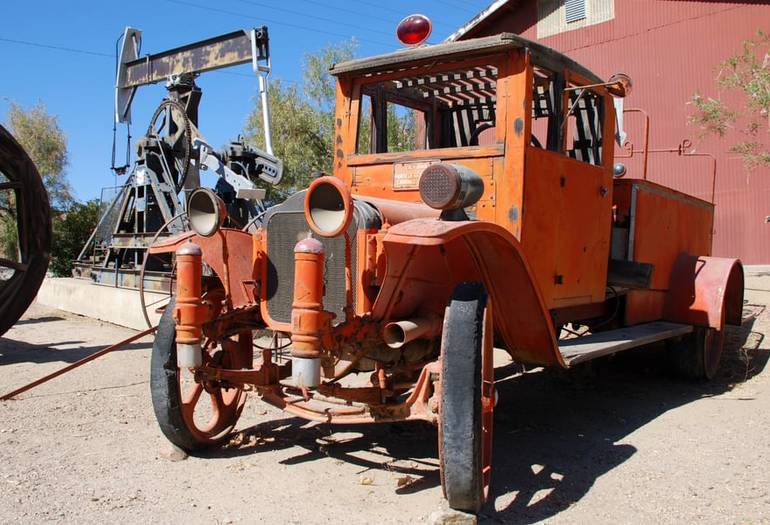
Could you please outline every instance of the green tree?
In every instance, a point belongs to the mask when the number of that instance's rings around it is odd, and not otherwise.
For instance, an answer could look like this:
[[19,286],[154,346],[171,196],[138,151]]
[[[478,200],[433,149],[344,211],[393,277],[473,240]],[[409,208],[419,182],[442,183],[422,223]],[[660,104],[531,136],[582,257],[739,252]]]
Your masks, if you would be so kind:
[[[305,187],[309,182],[312,172],[325,169],[330,163],[329,148],[319,123],[322,118],[318,111],[304,98],[295,85],[288,85],[277,79],[272,81],[268,97],[271,115],[272,138],[275,155],[283,161],[284,169],[283,178],[279,186],[268,195],[268,199],[287,193],[293,189]],[[244,134],[246,139],[258,147],[264,147],[264,133],[260,108],[256,107],[247,118]]]
[[[284,162],[283,179],[277,190],[284,195],[294,190],[306,187],[311,180],[313,173],[318,171],[331,172],[333,157],[333,126],[335,95],[335,79],[328,73],[331,65],[353,58],[357,42],[351,41],[330,45],[316,52],[305,56],[303,82],[297,85],[275,79],[271,81],[268,97],[271,115],[272,138],[275,155]],[[264,136],[260,102],[257,97],[254,108],[247,118],[244,133],[246,139],[258,147],[264,147]],[[274,192],[270,197],[277,197]]]
[[8,112],[7,119],[10,131],[25,150],[35,164],[42,178],[47,191],[52,208],[56,210],[66,210],[74,201],[71,188],[67,180],[65,170],[68,163],[68,157],[66,137],[58,122],[58,117],[50,114],[42,102],[26,110],[13,102]]
[[85,203],[76,203],[71,205],[67,211],[59,215],[53,225],[52,253],[49,269],[55,276],[71,276],[72,268],[72,262],[79,254],[98,222],[100,211],[99,200],[92,200]]
[[[270,87],[269,98],[274,154],[284,162],[283,180],[277,189],[272,189],[267,199],[276,199],[307,186],[315,172],[331,173],[334,155],[334,114],[336,98],[336,79],[328,72],[334,64],[353,59],[357,45],[354,39],[325,47],[304,57],[303,79],[300,85],[273,80]],[[402,108],[398,112],[393,105],[389,105],[387,129],[389,151],[408,151],[414,149],[415,143],[414,127],[415,123],[414,112]],[[260,101],[255,98],[255,107],[248,116],[244,132],[245,139],[260,148],[264,145],[264,137]],[[368,144],[370,135],[368,109],[365,105],[359,132],[361,144]]]
[[314,53],[306,53],[304,57],[303,74],[304,91],[307,96],[318,108],[327,113],[334,111],[336,86],[335,78],[329,74],[329,70],[334,64],[350,60],[354,57],[357,47],[357,42],[354,38],[348,41],[330,45]]
[[[65,210],[72,204],[73,200],[71,189],[66,178],[67,153],[66,138],[59,124],[56,116],[50,115],[43,104],[38,104],[28,109],[24,109],[15,103],[11,103],[6,120],[7,127],[28,154],[37,167],[48,193],[53,210]],[[18,249],[16,203],[13,192],[0,192],[0,253],[7,257],[15,259]]]
[[[722,138],[732,129],[737,129],[746,138],[730,146],[730,151],[739,155],[747,166],[751,168],[763,165],[770,166],[770,152],[767,147],[770,131],[770,34],[759,31],[756,38],[743,42],[741,53],[731,57],[719,65],[716,81],[720,91],[718,98],[706,97],[697,92],[691,100],[696,112],[690,117],[690,122],[700,128],[702,135],[714,135]],[[726,91],[741,94],[742,108],[731,107],[721,100],[721,91]],[[765,140],[761,138],[764,132]]]

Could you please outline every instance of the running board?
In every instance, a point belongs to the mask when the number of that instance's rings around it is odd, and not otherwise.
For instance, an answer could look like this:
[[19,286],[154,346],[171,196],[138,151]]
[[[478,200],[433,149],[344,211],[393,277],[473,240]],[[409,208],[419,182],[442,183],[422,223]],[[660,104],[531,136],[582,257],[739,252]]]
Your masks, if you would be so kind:
[[559,341],[559,349],[565,362],[569,366],[636,347],[687,334],[693,331],[693,326],[669,322],[659,321],[578,337]]

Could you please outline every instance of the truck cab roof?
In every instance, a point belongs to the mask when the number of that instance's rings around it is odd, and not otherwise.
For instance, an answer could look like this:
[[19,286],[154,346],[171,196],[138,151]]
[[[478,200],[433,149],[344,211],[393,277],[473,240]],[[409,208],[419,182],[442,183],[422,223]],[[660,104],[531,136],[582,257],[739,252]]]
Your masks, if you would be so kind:
[[534,63],[554,71],[565,70],[573,71],[591,83],[602,83],[601,78],[583,66],[566,56],[548,47],[508,32],[487,37],[408,48],[385,54],[343,62],[335,65],[329,70],[333,76],[366,76],[379,73],[410,69],[428,60],[449,61],[455,59],[465,59],[487,55],[518,48],[526,49],[531,55]]

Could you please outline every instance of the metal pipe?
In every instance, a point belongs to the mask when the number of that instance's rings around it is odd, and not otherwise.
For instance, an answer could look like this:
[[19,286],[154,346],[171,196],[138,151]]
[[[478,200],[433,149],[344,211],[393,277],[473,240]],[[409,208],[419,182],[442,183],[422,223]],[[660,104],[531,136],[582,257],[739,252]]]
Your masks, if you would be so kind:
[[438,218],[441,212],[424,204],[405,202],[389,199],[367,196],[369,195],[355,195],[354,198],[368,203],[375,207],[380,214],[383,222],[392,226],[399,223],[418,218]]
[[259,87],[262,109],[263,123],[265,139],[265,150],[270,156],[274,155],[272,142],[269,105],[268,98],[268,73],[264,73],[260,72],[258,76],[259,80]]
[[629,108],[624,109],[623,113],[639,113],[643,115],[644,119],[644,138],[642,150],[635,150],[633,145],[630,141],[626,141],[627,147],[623,147],[628,153],[628,155],[616,155],[616,158],[631,158],[636,153],[642,153],[643,157],[643,180],[647,180],[648,158],[650,152],[649,148],[650,118],[645,110],[638,108]]
[[15,390],[0,397],[0,400],[11,400],[16,396],[59,376],[69,371],[79,367],[93,360],[110,352],[118,349],[156,331],[157,327],[154,326],[150,328],[132,336],[124,340],[94,353],[78,361]]
[[394,349],[400,348],[409,342],[419,338],[427,338],[439,336],[442,330],[443,323],[440,318],[415,318],[415,319],[392,322],[386,324],[383,329],[383,338],[387,346]]

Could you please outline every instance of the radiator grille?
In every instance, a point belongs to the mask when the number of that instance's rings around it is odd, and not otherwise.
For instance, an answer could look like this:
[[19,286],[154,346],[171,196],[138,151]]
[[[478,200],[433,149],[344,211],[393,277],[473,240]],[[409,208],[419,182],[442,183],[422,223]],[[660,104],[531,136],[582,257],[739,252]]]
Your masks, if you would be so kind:
[[[301,211],[276,212],[268,218],[267,227],[268,266],[267,271],[267,309],[272,319],[279,322],[290,322],[294,280],[294,246],[299,240],[308,236],[310,229]],[[325,287],[324,308],[337,315],[332,324],[338,324],[344,320],[345,294],[345,244],[344,235],[333,238],[320,238],[325,250]],[[356,227],[354,218],[350,227],[352,275],[356,276]]]

